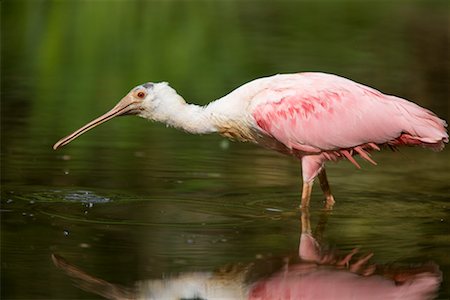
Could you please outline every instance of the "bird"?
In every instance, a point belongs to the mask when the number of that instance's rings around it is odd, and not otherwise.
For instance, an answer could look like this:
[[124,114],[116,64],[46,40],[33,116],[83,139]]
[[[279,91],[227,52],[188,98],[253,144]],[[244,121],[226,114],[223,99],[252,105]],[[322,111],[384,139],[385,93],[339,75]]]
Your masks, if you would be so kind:
[[313,183],[317,177],[325,197],[326,207],[331,208],[335,202],[325,171],[325,162],[347,160],[360,169],[360,166],[353,156],[358,156],[376,166],[376,162],[371,157],[371,152],[390,147],[394,149],[400,146],[420,146],[437,151],[442,150],[448,141],[447,123],[429,110],[402,98],[385,94],[376,89],[337,75],[319,72],[302,72],[290,74],[280,74],[259,78],[244,84],[222,97],[203,106],[188,103],[166,82],[153,83],[149,82],[136,86],[110,110],[69,135],[61,139],[53,146],[55,150],[67,144],[85,132],[117,116],[134,115],[166,124],[193,134],[209,134],[216,133],[233,140],[255,143],[269,149],[297,158],[301,163],[303,181],[300,208],[309,207]]

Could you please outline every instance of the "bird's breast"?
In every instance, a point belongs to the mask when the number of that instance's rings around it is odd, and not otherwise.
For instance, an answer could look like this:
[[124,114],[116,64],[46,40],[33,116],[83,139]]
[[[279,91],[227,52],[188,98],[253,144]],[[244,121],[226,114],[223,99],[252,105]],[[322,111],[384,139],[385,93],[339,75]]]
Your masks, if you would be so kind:
[[231,139],[243,142],[255,142],[255,133],[254,133],[248,128],[244,126],[239,125],[235,123],[228,123],[226,124],[221,124],[221,125],[218,129],[218,133],[223,136]]
[[221,125],[217,127],[217,132],[221,135],[227,138],[238,141],[245,142],[251,142],[268,149],[274,150],[281,153],[298,157],[300,157],[302,153],[299,151],[294,151],[282,143],[277,140],[273,137],[259,130],[248,124],[244,124],[240,122],[227,121],[229,122],[219,124]]

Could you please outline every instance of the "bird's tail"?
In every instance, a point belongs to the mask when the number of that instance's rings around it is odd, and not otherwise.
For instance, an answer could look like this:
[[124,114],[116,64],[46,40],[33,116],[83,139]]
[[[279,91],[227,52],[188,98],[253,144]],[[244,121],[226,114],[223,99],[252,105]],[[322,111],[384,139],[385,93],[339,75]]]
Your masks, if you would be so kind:
[[403,124],[404,131],[402,135],[391,143],[394,145],[418,145],[438,151],[442,150],[444,148],[444,144],[449,142],[449,136],[446,129],[447,125],[446,121],[439,118],[432,112],[416,104],[394,96],[390,96],[392,102],[402,114],[404,120]]

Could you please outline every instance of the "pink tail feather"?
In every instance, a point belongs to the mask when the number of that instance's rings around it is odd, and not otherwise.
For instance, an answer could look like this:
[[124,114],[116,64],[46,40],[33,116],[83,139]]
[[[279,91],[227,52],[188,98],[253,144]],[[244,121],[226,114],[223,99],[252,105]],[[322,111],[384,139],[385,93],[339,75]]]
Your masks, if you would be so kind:
[[438,117],[432,112],[413,103],[394,96],[390,96],[390,99],[402,114],[404,120],[403,124],[404,132],[401,136],[392,142],[393,145],[418,145],[438,151],[442,150],[444,147],[444,143],[448,143],[449,137],[446,129],[447,123]]

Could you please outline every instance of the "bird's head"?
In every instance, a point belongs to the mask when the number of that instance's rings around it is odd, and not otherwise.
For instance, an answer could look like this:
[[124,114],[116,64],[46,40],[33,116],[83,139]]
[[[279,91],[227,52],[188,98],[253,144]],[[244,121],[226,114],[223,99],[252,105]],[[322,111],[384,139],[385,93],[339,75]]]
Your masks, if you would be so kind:
[[55,150],[69,143],[76,138],[91,129],[117,116],[132,115],[136,115],[154,120],[154,116],[160,106],[161,101],[174,95],[178,94],[164,82],[160,83],[152,83],[148,82],[134,88],[109,111],[80,128],[69,135],[59,140],[53,147]]

